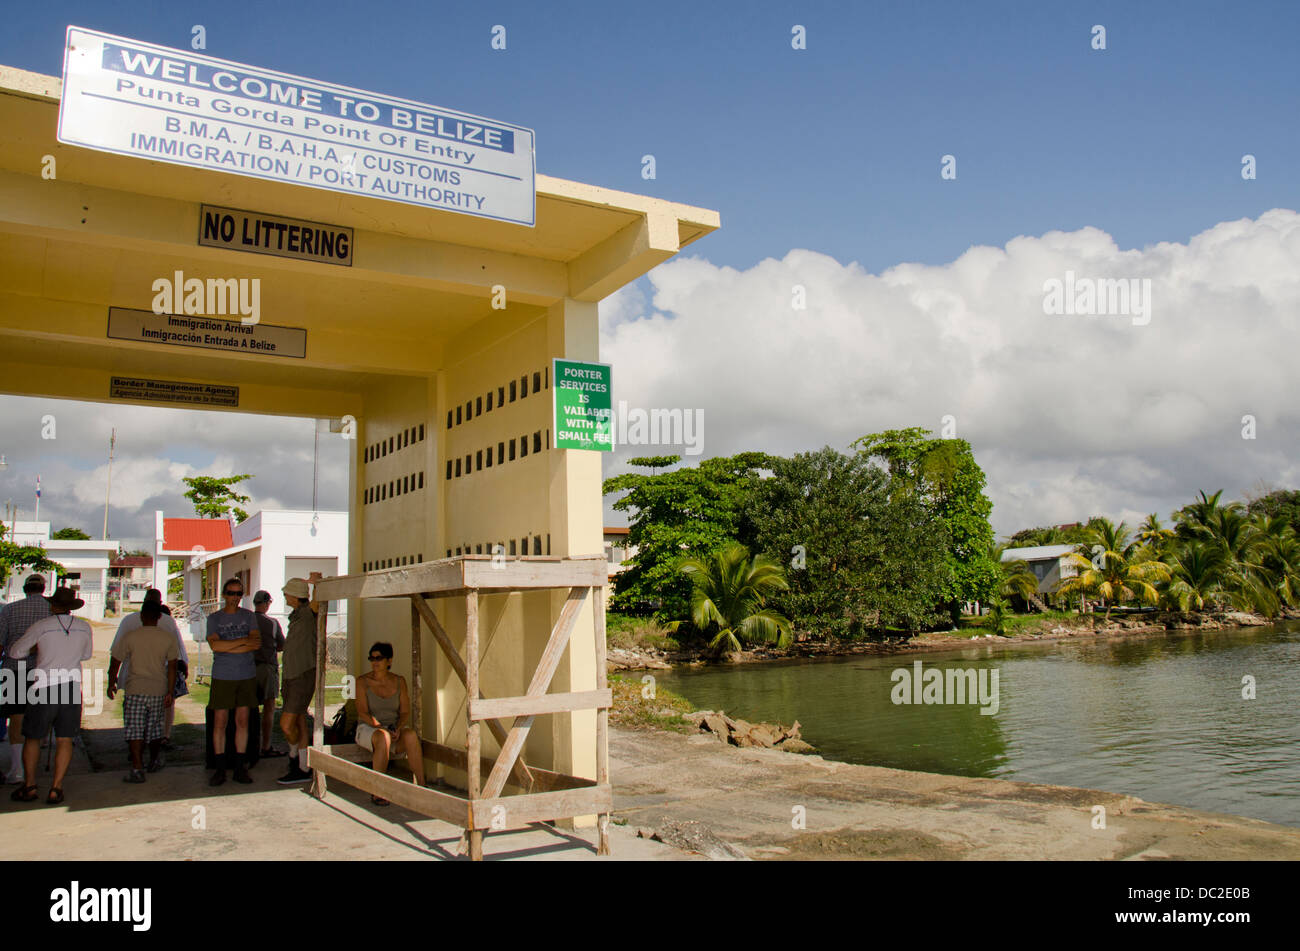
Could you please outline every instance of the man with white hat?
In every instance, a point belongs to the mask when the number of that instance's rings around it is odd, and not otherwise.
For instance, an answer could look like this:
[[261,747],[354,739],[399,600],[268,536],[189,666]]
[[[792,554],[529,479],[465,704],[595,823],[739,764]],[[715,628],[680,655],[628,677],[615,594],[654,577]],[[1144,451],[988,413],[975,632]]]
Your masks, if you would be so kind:
[[282,589],[287,605],[291,610],[283,655],[283,671],[281,729],[290,745],[289,771],[276,782],[286,786],[311,780],[311,772],[307,767],[307,750],[311,742],[307,726],[307,711],[313,697],[316,683],[317,615],[326,605],[310,600],[309,582],[313,584],[323,579],[319,572],[312,572],[307,580],[296,578],[290,579]]
[[46,579],[37,573],[26,577],[23,587],[25,597],[0,607],[0,652],[3,656],[3,676],[8,682],[13,693],[10,702],[0,701],[0,718],[9,717],[8,729],[10,758],[7,770],[10,783],[20,785],[24,783],[22,758],[23,742],[22,726],[25,709],[26,665],[20,667],[10,654],[10,648],[33,624],[50,616],[50,606],[43,594],[46,587]]
[[93,657],[93,636],[89,622],[70,614],[85,604],[70,588],[60,587],[48,599],[51,615],[33,625],[9,648],[13,657],[20,660],[35,652],[36,662],[33,668],[38,686],[29,691],[28,707],[23,724],[24,746],[23,751],[24,785],[10,795],[15,801],[30,802],[38,798],[36,785],[31,781],[37,774],[41,742],[53,726],[56,738],[54,774],[46,801],[52,805],[64,802],[63,782],[72,758],[73,742],[79,730],[82,710],[82,662]]

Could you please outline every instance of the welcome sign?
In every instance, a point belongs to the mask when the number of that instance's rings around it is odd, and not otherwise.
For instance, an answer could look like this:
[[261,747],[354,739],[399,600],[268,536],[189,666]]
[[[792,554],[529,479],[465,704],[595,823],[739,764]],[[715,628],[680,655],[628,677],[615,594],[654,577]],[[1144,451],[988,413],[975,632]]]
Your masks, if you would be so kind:
[[406,203],[531,226],[535,223],[534,132],[530,129],[430,105],[390,97],[70,26],[67,33],[58,133],[60,142],[124,155]]

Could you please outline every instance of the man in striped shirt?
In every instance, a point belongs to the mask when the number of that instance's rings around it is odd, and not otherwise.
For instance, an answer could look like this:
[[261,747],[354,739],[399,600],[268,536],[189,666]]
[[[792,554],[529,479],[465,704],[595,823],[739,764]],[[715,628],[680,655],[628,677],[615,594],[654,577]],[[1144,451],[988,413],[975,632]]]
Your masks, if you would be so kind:
[[[51,615],[50,605],[44,596],[45,580],[41,575],[33,574],[26,579],[23,588],[25,598],[6,605],[0,610],[0,651],[3,655],[2,667],[9,672],[5,676],[15,692],[12,702],[0,703],[0,718],[9,717],[8,731],[10,758],[7,772],[11,784],[23,785],[22,751],[24,738],[22,732],[23,715],[26,711],[25,704],[17,701],[25,692],[25,684],[19,685],[19,662],[9,655],[10,648],[32,625]],[[28,665],[24,662],[21,673],[26,677]]]

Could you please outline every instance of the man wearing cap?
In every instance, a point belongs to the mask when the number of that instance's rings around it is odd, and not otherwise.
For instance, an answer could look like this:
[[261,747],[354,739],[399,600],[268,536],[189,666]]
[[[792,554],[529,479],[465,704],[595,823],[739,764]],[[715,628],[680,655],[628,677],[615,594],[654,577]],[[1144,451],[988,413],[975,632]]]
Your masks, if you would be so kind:
[[[262,638],[254,613],[239,606],[245,591],[239,578],[229,578],[222,587],[224,607],[208,616],[206,623],[206,639],[214,654],[209,705],[213,712],[213,750],[218,765],[209,783],[215,787],[225,782],[227,765],[233,767],[235,781],[242,783],[252,783],[245,761],[248,738],[249,709],[257,702],[255,652],[261,649]],[[231,709],[235,716],[235,752],[227,757],[226,732]]]
[[256,652],[258,701],[262,708],[260,757],[267,758],[283,756],[284,752],[271,746],[275,705],[279,690],[279,667],[277,653],[284,650],[285,638],[279,621],[268,614],[272,598],[269,592],[260,589],[254,596],[254,609],[261,636],[261,649]]
[[53,780],[46,801],[53,805],[64,800],[63,782],[72,758],[73,741],[79,731],[82,708],[81,685],[81,663],[93,656],[92,628],[84,619],[73,617],[70,612],[85,604],[70,588],[61,587],[48,599],[51,615],[33,625],[9,648],[13,657],[20,660],[35,652],[36,656],[27,712],[23,719],[23,752],[24,784],[10,795],[14,801],[29,802],[39,799],[33,779],[37,774],[41,742],[53,726],[57,742]]
[[309,584],[323,579],[319,572],[312,572],[308,580],[291,578],[282,589],[289,609],[289,628],[284,647],[281,729],[290,744],[290,759],[288,772],[276,782],[286,786],[311,780],[311,771],[307,769],[307,750],[311,741],[307,726],[307,711],[314,693],[316,680],[317,614],[327,606],[311,600]]
[[0,654],[4,654],[0,668],[8,672],[0,674],[9,685],[6,692],[12,691],[9,700],[0,700],[0,719],[8,717],[9,761],[6,772],[10,783],[23,785],[23,764],[22,759],[23,743],[22,726],[25,709],[26,665],[20,666],[11,656],[10,648],[33,624],[50,616],[49,602],[43,595],[46,583],[42,575],[34,574],[27,577],[23,586],[25,597],[0,608]]

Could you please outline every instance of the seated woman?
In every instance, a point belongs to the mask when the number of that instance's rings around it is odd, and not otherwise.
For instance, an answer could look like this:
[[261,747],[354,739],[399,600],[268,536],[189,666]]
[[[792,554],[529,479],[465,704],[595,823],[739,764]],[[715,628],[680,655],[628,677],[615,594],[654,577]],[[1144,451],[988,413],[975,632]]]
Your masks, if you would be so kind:
[[[369,650],[370,672],[358,678],[356,703],[358,718],[356,740],[358,745],[373,751],[372,768],[380,773],[386,771],[391,753],[399,745],[405,751],[417,785],[424,785],[424,764],[421,744],[416,730],[405,724],[410,715],[410,701],[405,678],[390,671],[394,651],[392,645],[384,642],[376,642]],[[371,802],[381,806],[387,806],[389,801],[371,794]]]

